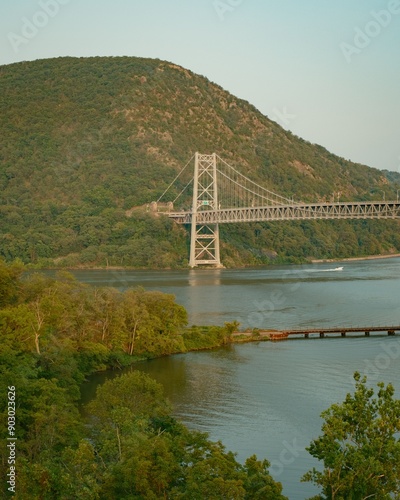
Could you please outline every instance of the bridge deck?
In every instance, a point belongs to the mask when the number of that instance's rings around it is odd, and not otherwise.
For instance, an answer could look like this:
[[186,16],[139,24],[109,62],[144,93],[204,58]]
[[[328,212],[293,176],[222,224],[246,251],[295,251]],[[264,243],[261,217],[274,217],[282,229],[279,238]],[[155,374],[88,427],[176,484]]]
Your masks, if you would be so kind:
[[[260,207],[225,208],[214,210],[203,210],[197,211],[196,216],[197,224],[215,224],[260,221],[287,220],[326,219],[364,219],[391,218],[395,219],[400,218],[400,201],[384,201],[378,202],[348,202],[326,203],[297,203],[291,204]],[[171,212],[166,215],[180,224],[190,224],[192,220],[192,212],[186,212]]]

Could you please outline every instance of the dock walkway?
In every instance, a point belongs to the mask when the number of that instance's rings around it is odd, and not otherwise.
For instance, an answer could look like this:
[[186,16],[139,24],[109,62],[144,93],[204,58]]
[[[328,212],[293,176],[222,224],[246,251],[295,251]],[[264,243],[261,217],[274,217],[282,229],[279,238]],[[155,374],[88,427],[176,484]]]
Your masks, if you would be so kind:
[[285,330],[262,331],[263,336],[268,336],[271,341],[284,340],[293,337],[299,337],[309,338],[313,336],[323,338],[327,336],[338,336],[345,337],[349,334],[354,333],[362,333],[363,335],[368,337],[372,333],[386,332],[390,336],[394,336],[396,332],[400,332],[400,326],[369,326],[367,327],[348,327],[326,328],[313,328],[307,329]]

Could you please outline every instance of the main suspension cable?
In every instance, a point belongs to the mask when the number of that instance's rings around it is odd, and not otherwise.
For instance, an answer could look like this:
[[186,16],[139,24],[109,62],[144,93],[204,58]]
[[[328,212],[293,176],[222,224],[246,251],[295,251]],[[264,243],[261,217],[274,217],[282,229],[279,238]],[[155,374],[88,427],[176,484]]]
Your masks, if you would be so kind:
[[184,191],[188,188],[191,183],[193,183],[193,179],[191,179],[183,189],[177,196],[173,201],[172,203],[174,204],[178,198],[182,195]]
[[[268,195],[272,195],[273,197],[278,198],[274,201],[277,201],[278,203],[278,199],[283,200],[283,201],[279,202],[283,204],[286,202],[291,202],[291,200],[285,197],[271,191],[261,186],[247,177],[245,176],[230,165],[227,162],[217,155],[217,157],[222,163],[223,164],[233,171],[238,176],[245,180],[245,182],[248,182],[253,185],[258,189],[265,193],[269,193],[268,194],[267,196],[260,194],[258,196],[267,198],[268,200]],[[243,187],[245,187],[243,185],[239,184]],[[229,177],[228,174],[227,177]]]
[[171,187],[180,176],[185,170],[187,167],[192,161],[195,155],[194,153],[193,155],[187,163],[174,179],[169,185],[159,198],[157,201],[157,203],[158,203]]

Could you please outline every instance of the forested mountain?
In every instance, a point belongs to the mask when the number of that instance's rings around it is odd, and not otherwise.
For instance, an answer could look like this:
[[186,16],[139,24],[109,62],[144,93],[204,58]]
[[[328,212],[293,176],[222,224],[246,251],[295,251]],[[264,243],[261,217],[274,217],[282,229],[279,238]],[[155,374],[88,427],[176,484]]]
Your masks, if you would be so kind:
[[[0,255],[9,260],[17,258],[36,265],[89,266],[177,267],[187,265],[188,249],[188,231],[164,217],[151,215],[144,210],[130,210],[157,199],[195,152],[216,153],[248,177],[281,195],[305,201],[332,200],[333,193],[340,193],[340,200],[382,199],[383,190],[387,199],[395,199],[399,183],[398,176],[339,158],[320,146],[314,145],[294,136],[263,115],[252,105],[233,96],[205,78],[166,61],[127,57],[99,57],[95,58],[61,58],[19,63],[0,67]],[[222,259],[225,265],[237,265],[300,261],[304,259],[342,257],[400,251],[399,224],[395,221],[308,221],[228,225],[221,228]],[[182,187],[179,183],[171,194],[171,200]]]

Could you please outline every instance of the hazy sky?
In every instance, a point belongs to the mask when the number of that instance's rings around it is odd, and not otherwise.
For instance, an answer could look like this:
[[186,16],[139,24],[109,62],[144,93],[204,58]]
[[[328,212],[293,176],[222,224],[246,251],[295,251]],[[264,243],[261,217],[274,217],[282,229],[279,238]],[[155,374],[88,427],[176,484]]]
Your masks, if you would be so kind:
[[121,55],[159,58],[174,62],[208,78],[233,94],[252,103],[263,113],[308,141],[322,145],[334,153],[351,160],[384,169],[400,171],[400,0],[139,0],[0,0],[0,64],[62,56],[80,56]]

